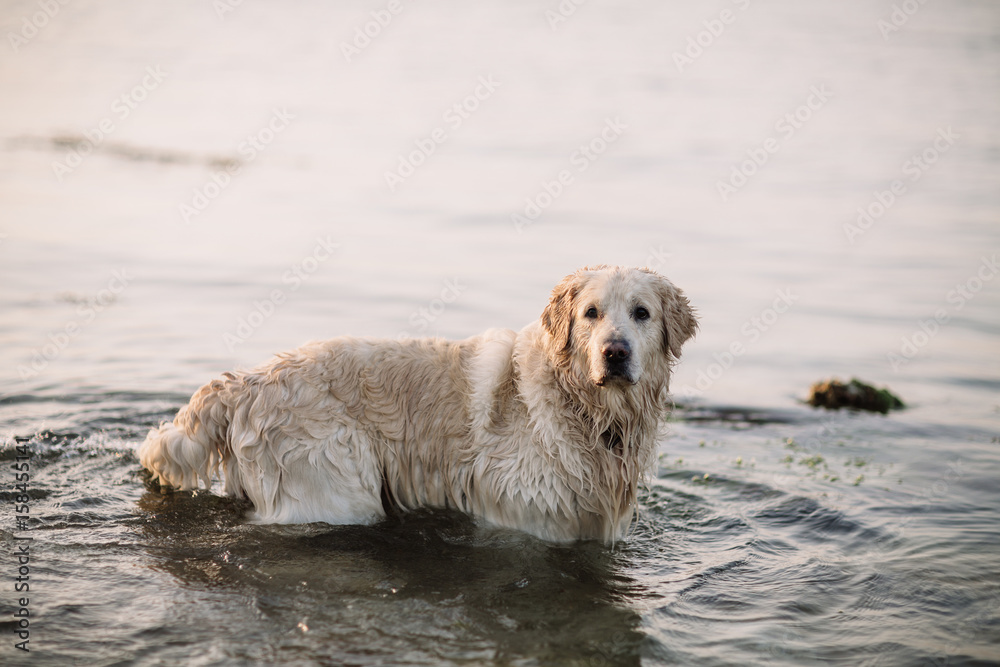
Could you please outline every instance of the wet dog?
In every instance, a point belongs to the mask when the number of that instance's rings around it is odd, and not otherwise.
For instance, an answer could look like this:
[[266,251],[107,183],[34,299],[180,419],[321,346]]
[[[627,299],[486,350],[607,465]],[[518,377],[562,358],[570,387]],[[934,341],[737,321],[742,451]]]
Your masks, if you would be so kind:
[[624,536],[635,512],[637,488],[655,463],[657,433],[667,406],[671,367],[698,325],[686,296],[668,280],[650,270],[604,266],[580,269],[556,286],[540,318],[518,332],[495,329],[459,342],[439,339],[378,340],[343,337],[307,344],[251,371],[230,372],[200,388],[172,422],[151,431],[139,449],[140,461],[164,487],[191,489],[209,485],[221,468],[226,493],[246,497],[255,505],[255,521],[270,523],[373,523],[392,511],[431,507],[458,509],[495,525],[518,529],[552,541],[595,539],[610,543]]

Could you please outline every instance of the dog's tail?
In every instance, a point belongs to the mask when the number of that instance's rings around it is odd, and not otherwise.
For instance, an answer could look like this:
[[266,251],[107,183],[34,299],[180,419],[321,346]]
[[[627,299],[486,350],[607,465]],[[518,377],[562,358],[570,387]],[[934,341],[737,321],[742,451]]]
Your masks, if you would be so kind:
[[239,473],[233,459],[227,435],[230,421],[230,411],[223,399],[227,382],[236,378],[227,372],[225,379],[215,380],[197,390],[189,402],[179,411],[174,420],[150,431],[138,451],[140,462],[163,486],[184,490],[210,486],[221,465],[225,473],[225,492],[235,494],[240,492]]

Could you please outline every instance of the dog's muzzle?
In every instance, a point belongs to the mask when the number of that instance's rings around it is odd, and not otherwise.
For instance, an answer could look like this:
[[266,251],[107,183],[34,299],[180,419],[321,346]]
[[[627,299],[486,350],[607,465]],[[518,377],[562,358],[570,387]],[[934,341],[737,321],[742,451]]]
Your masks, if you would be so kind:
[[623,380],[631,383],[635,383],[630,374],[632,353],[630,345],[623,339],[614,339],[605,343],[601,348],[601,354],[604,360],[604,375],[597,383],[600,387],[610,380]]

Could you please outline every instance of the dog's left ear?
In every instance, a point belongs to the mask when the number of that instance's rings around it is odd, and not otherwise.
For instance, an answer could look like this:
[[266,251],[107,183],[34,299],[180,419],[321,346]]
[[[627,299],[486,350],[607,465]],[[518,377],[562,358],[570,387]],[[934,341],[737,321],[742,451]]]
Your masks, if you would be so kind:
[[697,317],[687,298],[682,291],[665,278],[654,273],[658,278],[657,287],[661,300],[661,309],[663,314],[664,352],[675,360],[679,359],[682,345],[695,334],[698,328]]
[[549,302],[543,311],[541,318],[542,325],[551,338],[552,342],[551,352],[558,361],[565,362],[569,357],[571,340],[570,340],[573,321],[573,304],[580,289],[581,277],[578,272],[565,277],[552,291]]

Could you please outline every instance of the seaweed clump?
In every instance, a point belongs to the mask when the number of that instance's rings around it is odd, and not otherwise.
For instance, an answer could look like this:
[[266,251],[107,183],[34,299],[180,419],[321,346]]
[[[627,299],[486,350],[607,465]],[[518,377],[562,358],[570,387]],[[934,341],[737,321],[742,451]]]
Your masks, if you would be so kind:
[[815,383],[810,390],[810,394],[806,402],[813,406],[834,410],[845,408],[877,412],[885,414],[892,410],[903,409],[905,406],[901,400],[887,389],[878,389],[857,379],[853,379],[847,384],[835,379]]

